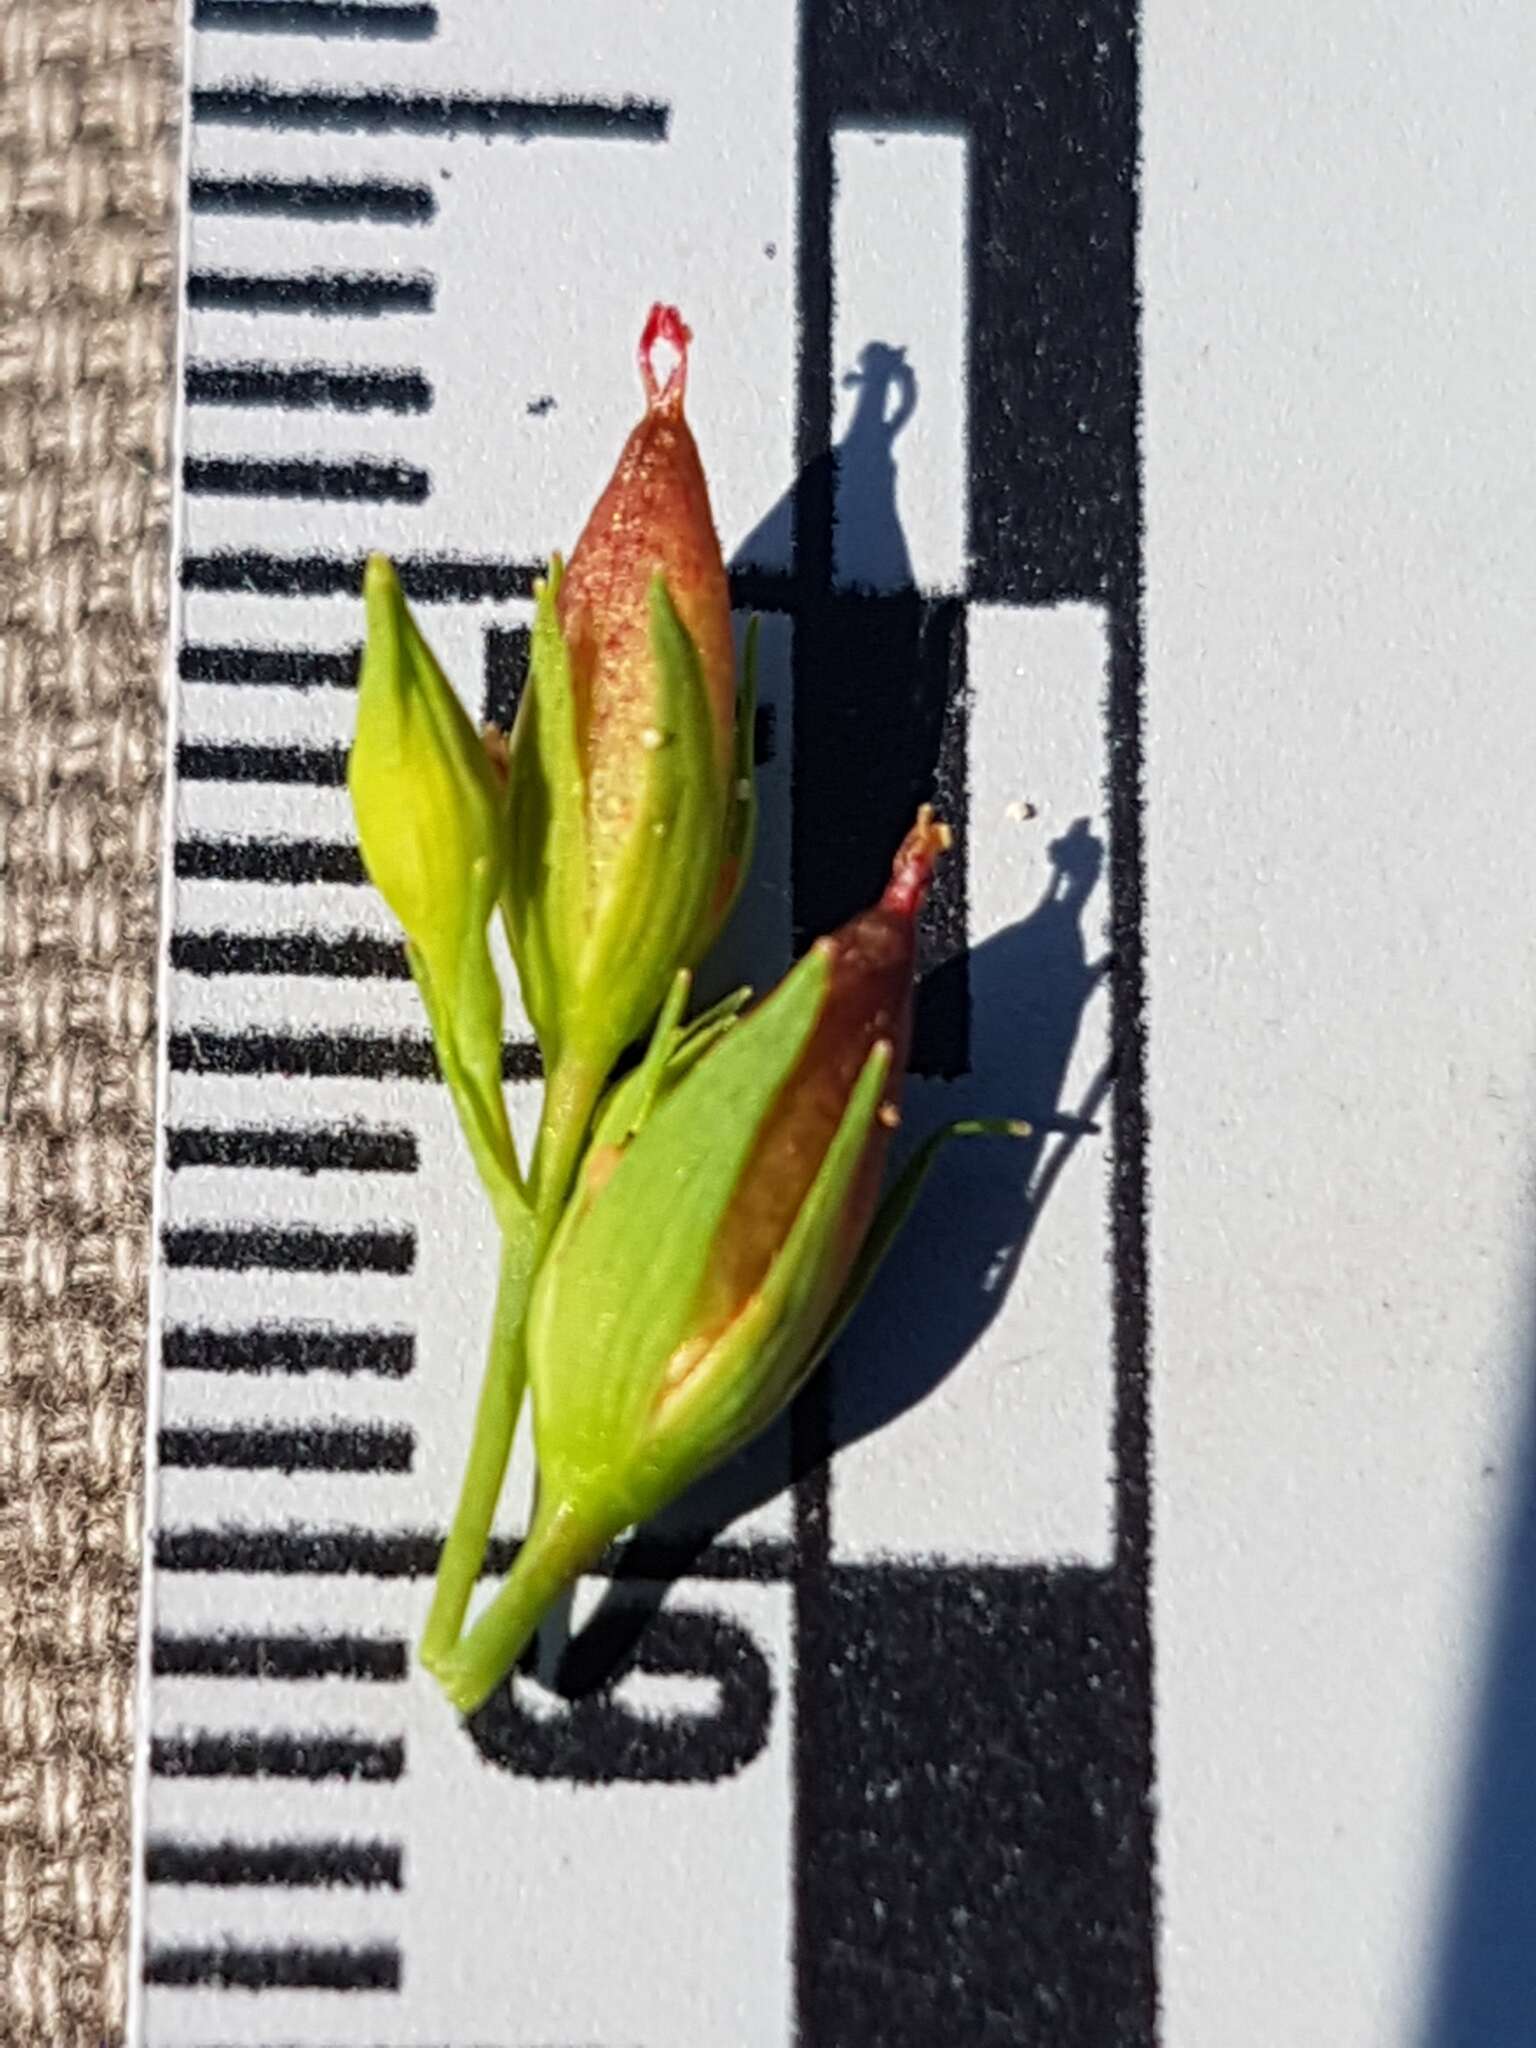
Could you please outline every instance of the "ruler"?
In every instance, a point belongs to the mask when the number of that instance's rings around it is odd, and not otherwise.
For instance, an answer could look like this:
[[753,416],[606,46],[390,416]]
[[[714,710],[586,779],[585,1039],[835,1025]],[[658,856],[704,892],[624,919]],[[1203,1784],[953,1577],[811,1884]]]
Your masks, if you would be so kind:
[[[174,748],[169,784],[148,1567],[138,1809],[134,2048],[913,2048],[942,2038],[1123,2048],[1155,2041],[1141,1091],[1134,0],[873,4],[194,0],[190,31]],[[869,900],[916,801],[934,794],[960,841],[929,915],[908,1132],[978,1109],[1029,1115],[1037,1140],[950,1161],[855,1329],[788,1421],[578,1588],[566,1638],[465,1727],[411,1661],[464,1448],[490,1308],[496,1252],[389,917],[362,879],[344,787],[365,551],[387,549],[466,704],[505,721],[524,679],[532,577],[577,531],[639,406],[630,349],[652,298],[676,299],[698,334],[689,394],[741,615],[764,618],[763,841],[717,979],[772,979],[802,942]],[[516,1127],[532,1136],[538,1061],[509,978],[507,1073]],[[521,1449],[491,1563],[515,1545],[531,1472]]]

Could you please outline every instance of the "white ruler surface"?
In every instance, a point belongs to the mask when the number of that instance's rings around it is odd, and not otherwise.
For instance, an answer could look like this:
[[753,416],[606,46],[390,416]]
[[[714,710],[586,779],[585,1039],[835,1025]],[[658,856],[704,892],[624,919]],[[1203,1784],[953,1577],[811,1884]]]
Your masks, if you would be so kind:
[[[938,2040],[1152,2048],[1155,2020],[1142,1227],[1134,10],[1130,0],[1035,9],[808,3],[195,0],[191,23],[176,702],[168,907],[133,2048],[922,2048]],[[522,1676],[465,1728],[412,1663],[482,1364],[496,1252],[389,916],[362,879],[344,787],[365,552],[387,550],[467,707],[506,720],[524,675],[532,576],[575,536],[641,404],[631,350],[651,300],[676,300],[697,332],[689,396],[741,613],[765,618],[761,847],[718,979],[772,979],[803,942],[869,900],[917,800],[936,796],[961,845],[933,904],[908,1131],[978,1110],[1029,1115],[1037,1140],[949,1159],[868,1307],[795,1417],[580,1588],[564,1667]],[[536,1059],[508,977],[507,1069],[524,1138],[537,1112]],[[521,1448],[497,1545],[504,1565],[528,1496]]]

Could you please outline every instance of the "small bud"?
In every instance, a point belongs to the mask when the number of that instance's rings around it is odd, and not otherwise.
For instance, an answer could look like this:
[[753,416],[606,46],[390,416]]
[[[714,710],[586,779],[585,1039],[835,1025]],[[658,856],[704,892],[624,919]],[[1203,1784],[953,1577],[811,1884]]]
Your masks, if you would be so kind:
[[505,764],[479,736],[412,619],[391,563],[375,554],[365,570],[366,638],[359,676],[357,726],[346,772],[365,869],[405,931],[408,957],[427,1009],[439,1058],[483,1179],[500,1215],[507,1216],[524,1201],[521,1177],[500,1088],[502,995],[487,943],[487,929],[508,869]]
[[365,866],[440,990],[447,992],[455,986],[467,935],[483,932],[504,880],[506,861],[504,778],[415,625],[390,562],[377,554],[368,560],[364,583],[367,631],[359,677],[356,733],[346,774]]
[[525,1335],[540,1476],[536,1522],[505,1586],[441,1675],[458,1705],[476,1705],[513,1661],[550,1597],[626,1526],[646,1520],[763,1428],[803,1383],[869,1275],[854,1272],[874,1215],[910,1037],[918,912],[946,833],[926,808],[900,850],[882,900],[810,949],[758,1008],[714,1033],[695,1061],[678,1061],[681,994],[676,991],[645,1064],[616,1088],[532,1294]]
[[[647,405],[569,560],[540,590],[527,688],[511,740],[512,867],[504,899],[509,933],[531,1018],[551,1067],[566,1055],[598,1073],[650,1025],[677,969],[697,961],[713,937],[743,866],[752,823],[735,800],[743,718],[749,734],[753,707],[735,692],[728,585],[699,457],[683,411],[689,332],[673,308],[656,306],[641,337],[640,362]],[[678,352],[670,375],[658,382],[650,356],[660,340]]]

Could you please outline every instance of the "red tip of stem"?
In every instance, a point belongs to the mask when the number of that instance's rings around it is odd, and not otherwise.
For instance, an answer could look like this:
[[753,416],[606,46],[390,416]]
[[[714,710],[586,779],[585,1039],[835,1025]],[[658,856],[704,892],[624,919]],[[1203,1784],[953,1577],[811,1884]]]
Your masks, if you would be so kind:
[[[669,401],[681,402],[686,384],[687,352],[692,336],[678,309],[658,302],[650,310],[639,342],[638,357],[641,378],[648,406],[652,408]],[[674,350],[677,358],[664,382],[658,383],[651,357],[658,340]]]
[[902,843],[893,862],[891,878],[882,897],[882,907],[899,915],[913,917],[918,912],[929,888],[938,858],[948,849],[952,841],[950,828],[935,818],[932,806],[924,804],[920,809],[915,823]]

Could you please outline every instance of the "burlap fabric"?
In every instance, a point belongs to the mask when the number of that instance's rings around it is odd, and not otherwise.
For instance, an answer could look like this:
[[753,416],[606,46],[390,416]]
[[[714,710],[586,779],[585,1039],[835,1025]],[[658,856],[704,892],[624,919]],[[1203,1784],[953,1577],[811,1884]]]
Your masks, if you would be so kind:
[[0,1229],[0,2041],[8,2048],[96,2048],[120,2038],[125,1997],[131,1708],[141,1529],[138,1495],[153,1094],[153,965],[157,892],[176,175],[177,0],[0,0]]

